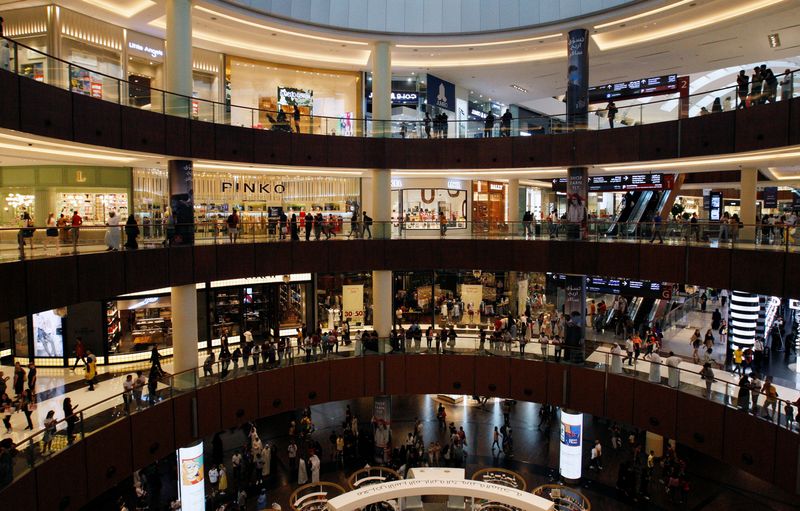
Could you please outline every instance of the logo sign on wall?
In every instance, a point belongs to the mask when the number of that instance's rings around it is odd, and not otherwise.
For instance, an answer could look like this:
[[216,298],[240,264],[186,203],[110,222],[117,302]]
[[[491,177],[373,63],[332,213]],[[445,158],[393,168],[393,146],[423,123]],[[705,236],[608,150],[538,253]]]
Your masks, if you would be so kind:
[[350,326],[363,326],[364,322],[364,296],[363,285],[343,285],[342,298],[343,320],[350,320]]
[[426,103],[449,111],[455,111],[455,84],[441,79],[428,73],[427,93]]

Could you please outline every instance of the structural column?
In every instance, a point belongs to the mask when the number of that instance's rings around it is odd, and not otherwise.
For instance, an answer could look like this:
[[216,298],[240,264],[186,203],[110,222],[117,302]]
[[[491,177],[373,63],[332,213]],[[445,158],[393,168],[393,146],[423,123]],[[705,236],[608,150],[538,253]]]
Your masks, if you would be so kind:
[[755,241],[757,231],[755,227],[756,213],[756,205],[757,193],[756,189],[758,170],[754,168],[742,168],[740,175],[740,219],[744,224],[744,228],[739,230],[739,238],[743,241]]
[[171,93],[164,99],[167,113],[189,118],[191,109],[192,83],[192,4],[191,0],[166,0],[166,90]]
[[[192,88],[192,0],[166,0],[166,51],[165,88],[170,94],[164,100],[166,113],[183,117],[190,117]],[[174,371],[178,373],[196,367],[198,363],[197,298],[196,285],[190,285],[171,287],[171,301],[172,307]],[[194,239],[193,176],[193,162],[189,160],[173,160],[168,162],[170,193],[170,221],[173,226],[169,241],[171,245],[191,245]],[[193,376],[182,381],[188,385],[193,381]]]
[[512,235],[523,234],[520,215],[520,186],[519,179],[509,179],[507,188],[508,214],[509,231]]
[[380,41],[373,44],[372,59],[372,137],[391,137],[391,44],[386,41]]
[[[195,284],[171,287],[172,328],[173,360],[174,375],[198,366],[197,290]],[[194,381],[194,375],[179,379],[189,385]]]
[[[372,55],[372,137],[391,137],[391,44],[385,40],[374,43]],[[373,237],[377,239],[388,239],[391,235],[391,171],[387,169],[374,169],[371,176],[372,198]],[[392,271],[373,271],[373,327],[381,338],[389,337],[392,327]]]

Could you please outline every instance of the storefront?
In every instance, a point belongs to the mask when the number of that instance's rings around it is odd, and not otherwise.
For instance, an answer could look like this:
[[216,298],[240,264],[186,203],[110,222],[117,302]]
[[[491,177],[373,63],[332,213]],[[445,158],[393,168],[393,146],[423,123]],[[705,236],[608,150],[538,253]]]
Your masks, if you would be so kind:
[[109,212],[113,211],[123,218],[127,216],[130,208],[131,186],[131,168],[38,166],[36,167],[0,167],[0,225],[7,227],[17,226],[19,219],[24,212],[30,213],[36,225],[44,225],[50,213],[54,213],[57,219],[62,214],[69,217],[77,210],[82,217],[85,225],[103,225]]
[[[232,125],[319,134],[352,135],[359,129],[354,119],[361,118],[361,72],[327,70],[285,65],[227,56],[225,69],[226,87],[229,92],[230,117]],[[299,126],[295,125],[292,117],[296,109],[302,116]],[[277,118],[278,110],[286,115],[286,121]]]
[[[156,347],[162,356],[172,355],[172,307],[169,287],[120,296],[103,302],[87,302],[37,313],[0,324],[0,357],[13,355],[14,360],[26,363],[31,358],[40,366],[62,366],[75,364],[74,351],[78,339],[97,356],[100,364],[130,363],[149,359],[152,348]],[[221,336],[226,335],[230,344],[241,343],[241,335],[249,330],[256,340],[294,335],[297,329],[308,321],[307,311],[313,311],[312,274],[293,274],[211,282],[197,284],[198,348],[219,347]]]
[[507,190],[507,184],[502,182],[484,181],[472,181],[472,212],[473,232],[489,233],[494,232],[505,232],[509,229],[507,223],[508,217],[506,194]]
[[441,227],[440,213],[445,216],[447,232],[455,233],[462,232],[467,228],[469,205],[468,189],[471,181],[448,179],[393,178],[391,183],[392,189],[392,219],[395,231],[403,230],[405,236],[412,236],[416,233],[427,234],[432,230],[439,231]]
[[[424,90],[425,81],[413,72],[411,75],[401,76],[396,75],[392,76],[391,93],[391,105],[393,126],[392,128],[393,136],[398,136],[404,138],[426,138],[423,121],[426,109],[424,99],[424,94],[419,91]],[[368,119],[372,119],[372,73],[365,72],[365,91],[366,115]]]
[[439,326],[450,324],[468,328],[491,325],[496,319],[512,315],[516,316],[526,313],[537,315],[541,312],[554,310],[550,300],[545,294],[545,275],[540,273],[502,272],[484,272],[480,270],[462,270],[457,271],[404,272],[400,271],[393,272],[394,286],[394,320],[396,324],[407,326],[414,323],[424,325],[434,323]]
[[[12,10],[3,12],[5,35],[38,51],[23,50],[18,53],[20,74],[42,81],[47,77],[48,81],[64,80],[64,86],[77,93],[116,102],[120,95],[132,105],[159,111],[164,107],[162,94],[152,89],[164,89],[165,44],[163,40],[119,27],[59,6],[47,6]],[[193,96],[200,100],[221,101],[223,87],[221,77],[224,61],[223,55],[193,47]],[[209,121],[223,112],[212,112],[212,105],[201,101],[192,103],[192,116]],[[44,53],[74,64],[68,68],[46,63]],[[127,80],[130,84],[120,83],[117,79]]]
[[[342,232],[355,211],[360,207],[361,193],[360,178],[274,175],[257,172],[228,172],[196,169],[194,173],[195,221],[202,224],[200,230],[221,229],[226,218],[235,210],[239,212],[243,223],[243,234],[274,232],[279,215],[282,211],[288,216],[296,214],[302,228],[307,215],[320,213],[334,225],[334,233]],[[150,169],[134,168],[133,173],[134,195],[134,211],[140,224],[146,227],[145,237],[158,235],[156,228],[160,229],[168,208],[168,178],[166,169]]]

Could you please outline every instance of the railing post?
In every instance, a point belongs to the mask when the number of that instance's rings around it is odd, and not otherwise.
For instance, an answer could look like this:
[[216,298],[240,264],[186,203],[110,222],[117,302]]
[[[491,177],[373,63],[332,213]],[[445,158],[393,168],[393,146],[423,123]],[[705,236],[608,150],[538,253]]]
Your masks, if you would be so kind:
[[18,45],[15,41],[14,44],[14,71],[16,75],[19,75],[19,62]]
[[71,71],[72,67],[72,63],[68,64],[68,77],[67,75],[68,88],[69,92],[73,92],[73,88],[71,79],[72,73]]

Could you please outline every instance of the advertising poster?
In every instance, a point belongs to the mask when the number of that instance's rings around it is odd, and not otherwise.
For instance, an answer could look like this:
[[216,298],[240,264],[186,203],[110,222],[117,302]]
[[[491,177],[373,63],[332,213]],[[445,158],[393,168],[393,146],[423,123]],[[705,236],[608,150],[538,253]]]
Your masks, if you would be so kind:
[[[469,324],[477,324],[481,322],[480,313],[480,304],[483,298],[483,285],[479,284],[475,285],[469,285],[465,284],[461,286],[461,298],[466,308],[464,316]],[[471,319],[467,312],[471,307],[474,313]]]
[[349,319],[351,328],[358,326],[363,326],[364,322],[364,286],[360,284],[356,285],[343,285],[342,290],[342,297],[343,319],[345,321]]
[[778,208],[778,187],[765,187],[763,194],[764,204],[764,208]]
[[194,237],[193,164],[192,160],[170,160],[168,164],[170,203],[170,214],[168,228],[168,234],[171,244],[192,244]]
[[522,280],[517,282],[518,290],[518,314],[521,315],[525,313],[528,300],[528,280]]
[[582,461],[582,432],[583,416],[579,413],[573,413],[562,410],[561,415],[560,444],[560,449],[559,470],[562,477],[572,480],[576,480],[581,477]]
[[588,31],[584,29],[576,29],[569,32],[568,37],[568,82],[566,94],[566,106],[568,123],[572,125],[577,129],[586,129],[588,120],[588,76],[589,72],[588,49]]
[[33,313],[34,357],[63,357],[63,333],[62,318],[55,309],[34,314]]
[[204,468],[203,451],[203,443],[201,442],[194,446],[177,450],[179,476],[178,495],[183,509],[192,510],[200,510],[205,508]]

